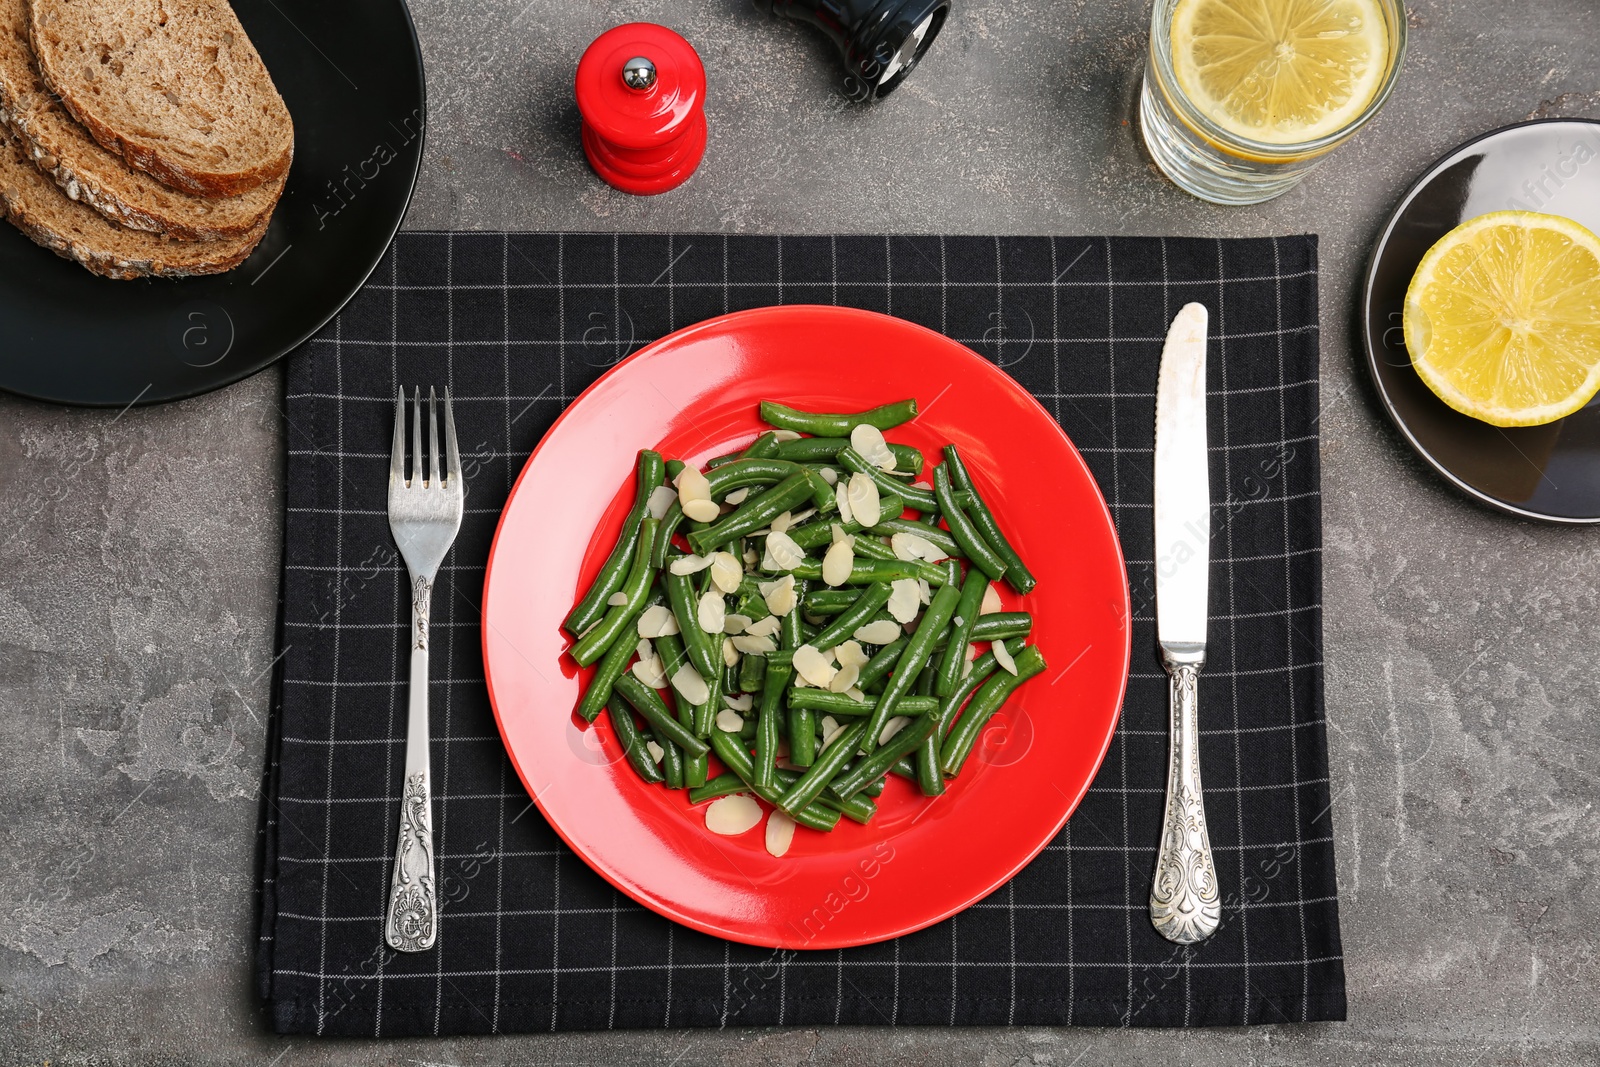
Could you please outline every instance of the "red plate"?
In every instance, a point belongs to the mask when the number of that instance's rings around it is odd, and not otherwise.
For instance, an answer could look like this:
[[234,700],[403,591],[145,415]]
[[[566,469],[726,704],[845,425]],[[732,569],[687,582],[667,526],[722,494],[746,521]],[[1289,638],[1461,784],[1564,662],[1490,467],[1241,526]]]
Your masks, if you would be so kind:
[[[754,310],[700,323],[648,346],[604,375],[561,416],[529,459],[505,508],[491,553],[484,598],[483,639],[488,686],[504,742],[530,794],[555,831],[602,876],[638,902],[684,925],[739,942],[782,948],[836,948],[880,941],[930,926],[1001,887],[1055,836],[1087,789],[1110,742],[1124,691],[1129,660],[1128,589],[1120,548],[1106,506],[1086,466],[1053,419],[1014,380],[968,349],[938,334],[898,319],[856,310],[801,306]],[[799,828],[785,858],[767,855],[761,826],[736,839],[711,834],[684,792],[643,784],[626,761],[606,715],[589,728],[572,714],[586,677],[564,653],[570,643],[559,624],[609,552],[632,500],[635,453],[644,446],[697,464],[747,443],[758,431],[757,402],[769,397],[814,410],[858,410],[912,395],[920,399],[921,415],[887,436],[922,448],[932,464],[944,443],[955,442],[1040,585],[1027,599],[1006,590],[1006,604],[1035,614],[1035,639],[1051,665],[996,716],[961,775],[943,796],[929,801],[902,779],[891,778],[870,826],[842,821],[831,835]]]

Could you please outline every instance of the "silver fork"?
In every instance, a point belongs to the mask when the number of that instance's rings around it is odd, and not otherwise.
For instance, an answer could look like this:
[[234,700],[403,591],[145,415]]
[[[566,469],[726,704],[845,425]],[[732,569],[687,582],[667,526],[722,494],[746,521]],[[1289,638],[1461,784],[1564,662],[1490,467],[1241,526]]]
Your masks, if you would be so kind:
[[387,944],[401,952],[420,952],[434,946],[438,927],[438,897],[434,866],[428,690],[428,620],[434,579],[459,530],[464,512],[464,485],[449,390],[444,398],[446,470],[441,477],[435,391],[430,387],[428,410],[428,469],[423,470],[420,388],[416,392],[412,410],[412,460],[410,480],[405,477],[405,395],[401,388],[397,401],[388,492],[388,513],[391,532],[410,573],[412,596],[411,650],[405,767],[398,840],[385,927]]

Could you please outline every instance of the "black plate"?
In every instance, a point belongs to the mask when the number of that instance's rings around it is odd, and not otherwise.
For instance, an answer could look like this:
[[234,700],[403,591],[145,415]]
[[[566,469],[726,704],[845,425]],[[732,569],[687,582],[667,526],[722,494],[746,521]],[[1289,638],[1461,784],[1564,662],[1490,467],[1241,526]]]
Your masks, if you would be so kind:
[[1405,293],[1415,269],[1429,248],[1452,228],[1471,218],[1498,210],[1532,210],[1567,217],[1600,234],[1600,121],[1556,119],[1514,124],[1465,143],[1433,164],[1403,198],[1379,237],[1368,272],[1362,306],[1364,341],[1376,388],[1390,417],[1417,452],[1452,484],[1479,501],[1521,517],[1568,524],[1600,523],[1600,397],[1567,418],[1539,427],[1498,428],[1457,412],[1436,398],[1412,368],[1401,328]]
[[282,199],[262,243],[240,267],[219,276],[178,280],[105,280],[31,243],[8,225],[0,224],[0,388],[56,403],[114,406],[160,402],[214,390],[262,369],[310,337],[354,295],[380,259],[403,219],[418,174],[426,115],[424,73],[415,31],[403,0],[234,0],[235,10],[272,74],[295,122],[295,157]]

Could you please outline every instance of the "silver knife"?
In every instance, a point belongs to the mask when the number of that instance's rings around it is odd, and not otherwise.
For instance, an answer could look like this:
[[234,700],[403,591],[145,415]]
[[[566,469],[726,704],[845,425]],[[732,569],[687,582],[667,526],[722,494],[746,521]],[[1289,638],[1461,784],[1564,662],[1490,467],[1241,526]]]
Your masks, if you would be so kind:
[[1206,343],[1208,316],[1205,306],[1192,302],[1180,309],[1169,330],[1160,366],[1157,390],[1154,471],[1154,549],[1157,637],[1163,664],[1169,676],[1170,712],[1169,757],[1163,825],[1150,901],[1151,920],[1157,931],[1170,941],[1186,945],[1204,940],[1217,930],[1222,909],[1205,818],[1198,748],[1198,677],[1205,658],[1208,594],[1210,510],[1206,417]]

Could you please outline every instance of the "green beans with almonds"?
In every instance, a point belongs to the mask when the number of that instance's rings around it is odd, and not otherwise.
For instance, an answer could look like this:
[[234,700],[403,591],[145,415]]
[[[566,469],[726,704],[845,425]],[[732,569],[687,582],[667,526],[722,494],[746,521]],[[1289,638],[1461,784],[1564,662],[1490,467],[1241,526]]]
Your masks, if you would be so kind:
[[916,416],[918,408],[917,401],[913,398],[854,413],[822,413],[806,412],[772,401],[763,401],[760,405],[760,416],[765,423],[778,428],[821,437],[834,436],[848,437],[857,425],[871,425],[880,430],[887,430],[909,421]]
[[[806,437],[779,443],[776,454],[778,458],[807,463],[825,463],[835,461],[839,451],[852,445],[848,438],[834,437]],[[895,473],[905,472],[914,476],[921,473],[926,462],[921,451],[912,446],[887,443],[896,460]]]
[[624,674],[614,685],[614,692],[620,695],[651,724],[651,728],[659,741],[671,741],[686,753],[697,755],[705,753],[709,746],[678,721],[656,691],[646,686],[629,674]]
[[1014,657],[1017,674],[1001,671],[990,677],[976,692],[942,744],[940,752],[941,767],[945,775],[952,777],[959,773],[983,728],[1019,685],[1045,671],[1047,664],[1037,646],[1029,645]]
[[852,472],[867,475],[878,487],[881,494],[892,494],[903,500],[906,506],[920,511],[937,506],[935,494],[927,490],[898,481],[871,463],[852,447],[841,450],[837,456],[839,463]]
[[650,565],[651,550],[657,526],[656,520],[646,517],[639,527],[634,543],[634,556],[630,570],[618,590],[625,598],[625,603],[608,608],[603,618],[586,632],[572,648],[573,658],[582,666],[589,666],[599,659],[619,636],[630,619],[635,619],[644,604],[654,573]]
[[960,595],[960,587],[952,582],[940,588],[934,596],[915,632],[909,639],[867,725],[867,729],[861,740],[861,751],[869,756],[876,746],[877,740],[889,718],[895,713],[895,707],[908,693],[931,655],[935,640],[948,624]]
[[1037,581],[1002,531],[992,512],[978,492],[955,444],[947,444],[944,450],[946,459],[943,466],[949,468],[949,478],[953,487],[969,495],[957,504],[970,518],[987,543],[998,553],[1005,565],[1005,579],[1020,593],[1025,595],[1037,586]]
[[[742,742],[735,735],[719,732],[711,739],[718,759],[736,775],[745,781],[759,797],[781,807],[780,800],[788,794],[775,786],[767,790],[754,784],[753,760]],[[831,831],[838,823],[840,812],[808,801],[792,810],[785,809],[797,823],[826,832]]]
[[[837,513],[825,513],[786,532],[803,549],[814,549],[831,543],[833,538],[833,527],[838,524],[846,534],[858,534],[865,528],[856,521],[844,522]],[[890,495],[880,490],[880,515],[899,515],[904,508],[904,502],[898,494]]]
[[989,585],[989,579],[975,566],[967,572],[955,612],[947,646],[938,664],[935,683],[935,693],[940,696],[946,696],[956,688],[959,683],[961,672],[966,663],[972,631],[977,622],[982,602]]
[[691,549],[702,556],[731,541],[768,525],[779,515],[794,508],[811,497],[812,486],[804,471],[798,471],[755,498],[744,502],[737,510],[704,529],[691,531],[687,538]]
[[[848,694],[807,687],[793,689],[788,696],[789,708],[801,708],[838,717],[870,717],[878,705],[876,700],[857,701]],[[938,700],[931,696],[903,696],[895,709],[894,714],[911,717],[935,713],[939,706]]]
[[[866,825],[878,811],[868,789],[845,801],[825,791],[815,801],[816,806],[836,811],[855,822]],[[723,796],[756,792],[752,785],[730,771],[689,792],[690,805],[697,805]],[[796,772],[779,768],[775,770],[775,787],[780,793],[800,778]]]
[[900,760],[916,750],[926,736],[930,736],[934,724],[932,716],[924,716],[906,725],[889,740],[830,783],[828,790],[842,799],[849,799],[861,791],[872,781],[886,774]]
[[622,745],[628,761],[643,780],[652,784],[664,782],[664,775],[649,753],[646,742],[640,733],[634,720],[632,708],[621,697],[611,696],[605,706],[609,713],[614,731]]
[[966,515],[953,501],[949,472],[946,465],[942,464],[934,471],[935,491],[944,520],[966,558],[992,580],[998,580],[1005,573],[1005,562],[985,540]]
[[588,591],[566,618],[564,625],[569,632],[581,636],[600,620],[607,612],[609,598],[623,587],[631,563],[636,557],[636,547],[643,521],[648,515],[648,501],[656,486],[661,485],[664,469],[662,457],[658,452],[646,449],[638,452],[635,501],[625,521],[617,543],[607,560],[600,568]]
[[867,585],[853,604],[837,616],[810,641],[816,648],[824,650],[832,648],[851,637],[856,630],[867,623],[888,603],[892,590],[888,583],[874,582]]
[[818,756],[797,782],[777,800],[777,806],[792,814],[812,802],[853,757],[865,724],[858,722],[845,728]]

